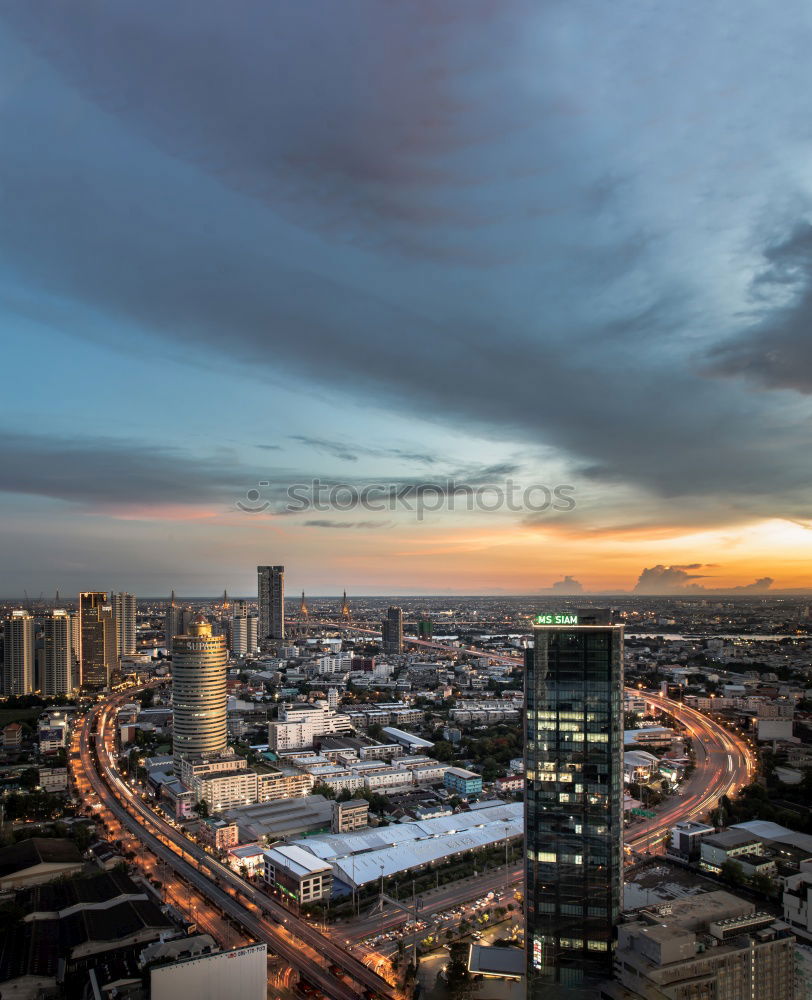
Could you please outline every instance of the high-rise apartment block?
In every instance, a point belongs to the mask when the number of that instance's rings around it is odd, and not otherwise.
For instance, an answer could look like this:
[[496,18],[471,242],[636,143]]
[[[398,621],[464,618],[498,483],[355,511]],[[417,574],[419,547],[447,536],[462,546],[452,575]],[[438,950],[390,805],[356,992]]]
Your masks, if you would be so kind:
[[195,756],[221,754],[227,747],[227,650],[224,636],[212,636],[211,624],[200,621],[189,625],[189,634],[176,636],[173,643],[172,680],[173,714],[173,751],[176,762],[185,755]]
[[164,625],[164,641],[167,653],[172,654],[174,638],[184,632],[183,621],[183,610],[177,603],[175,599],[175,593],[173,589],[165,614]]
[[42,646],[38,652],[40,687],[44,695],[57,695],[70,694],[76,683],[74,672],[75,661],[73,645],[73,624],[72,617],[66,610],[54,609],[42,619]]
[[236,656],[243,656],[252,655],[257,651],[259,631],[257,616],[249,612],[247,601],[238,600],[233,603],[233,614],[230,625],[231,639],[231,651]]
[[259,642],[263,643],[268,640],[280,640],[285,638],[284,589],[284,566],[258,566]]
[[125,593],[117,593],[112,595],[112,604],[115,618],[117,650],[119,657],[137,653],[136,636],[136,599],[133,594]]
[[382,647],[384,653],[399,654],[403,652],[403,613],[400,607],[390,606],[382,623]]
[[623,626],[613,624],[610,612],[592,610],[573,613],[537,615],[534,625],[534,646],[526,654],[526,920],[528,1000],[579,1000],[594,997],[595,984],[612,978],[615,929],[622,902],[623,653]]
[[106,592],[82,592],[79,596],[80,668],[80,683],[82,687],[99,690],[108,686],[113,672],[117,668],[118,654],[117,650],[115,618],[112,606],[108,604]]
[[14,610],[5,622],[4,634],[3,687],[4,695],[25,695],[33,692],[34,676],[34,619],[27,610]]

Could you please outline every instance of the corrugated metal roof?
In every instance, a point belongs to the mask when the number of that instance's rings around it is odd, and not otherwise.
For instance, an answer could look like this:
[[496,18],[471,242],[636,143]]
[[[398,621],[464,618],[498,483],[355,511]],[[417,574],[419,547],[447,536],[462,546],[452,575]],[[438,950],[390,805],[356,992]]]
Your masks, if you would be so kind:
[[364,832],[311,838],[294,842],[297,846],[332,865],[341,881],[362,885],[380,877],[382,864],[385,876],[445,858],[452,855],[503,841],[506,835],[510,838],[523,836],[524,808],[523,803],[495,804],[490,808],[411,823],[394,825]]

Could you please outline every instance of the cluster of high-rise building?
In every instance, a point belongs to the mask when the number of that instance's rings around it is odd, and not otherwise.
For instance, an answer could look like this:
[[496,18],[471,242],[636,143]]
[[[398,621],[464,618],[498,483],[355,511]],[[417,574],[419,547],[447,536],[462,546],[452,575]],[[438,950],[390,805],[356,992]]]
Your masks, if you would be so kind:
[[123,657],[136,654],[136,598],[130,593],[114,593],[108,598],[107,592],[81,592],[75,611],[57,607],[36,613],[23,609],[13,610],[4,622],[3,693],[7,695],[26,695],[36,690],[45,695],[65,695],[78,688],[101,689],[108,687],[119,670]]

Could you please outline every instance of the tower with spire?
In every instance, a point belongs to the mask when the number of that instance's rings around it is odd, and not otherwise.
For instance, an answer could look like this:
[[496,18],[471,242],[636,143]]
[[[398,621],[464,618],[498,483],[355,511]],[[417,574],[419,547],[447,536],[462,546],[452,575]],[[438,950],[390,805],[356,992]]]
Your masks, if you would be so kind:
[[307,620],[309,613],[308,605],[307,605],[304,591],[302,591],[299,612],[302,620]]
[[350,619],[350,608],[347,596],[346,590],[344,590],[343,595],[340,614],[342,618],[346,619]]

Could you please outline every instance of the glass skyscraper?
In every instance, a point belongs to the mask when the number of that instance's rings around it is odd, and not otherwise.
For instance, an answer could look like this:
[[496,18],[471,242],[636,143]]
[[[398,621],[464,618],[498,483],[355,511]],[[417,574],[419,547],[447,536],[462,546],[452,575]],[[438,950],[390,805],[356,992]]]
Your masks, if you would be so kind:
[[285,638],[284,575],[284,566],[257,566],[258,578],[259,639],[262,644],[269,639],[281,640]]
[[622,889],[623,749],[623,626],[613,624],[610,611],[589,611],[538,615],[534,625],[534,646],[526,656],[526,923],[528,1000],[589,1000],[600,995],[596,984],[612,978],[614,930],[620,914]]

